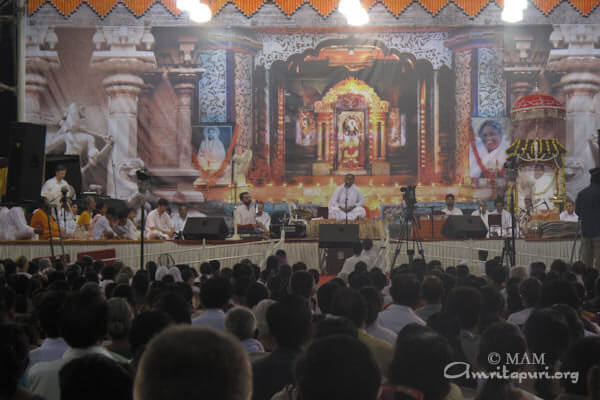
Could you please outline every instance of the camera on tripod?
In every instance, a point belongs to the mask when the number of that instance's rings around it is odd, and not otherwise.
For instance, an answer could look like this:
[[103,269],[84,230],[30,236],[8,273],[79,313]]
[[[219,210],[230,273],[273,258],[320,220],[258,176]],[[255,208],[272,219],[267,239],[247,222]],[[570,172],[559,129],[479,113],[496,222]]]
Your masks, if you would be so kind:
[[519,165],[517,157],[511,157],[506,160],[506,161],[503,166],[504,169],[506,174],[506,178],[511,181],[512,181],[516,180],[518,173]]
[[416,196],[416,185],[407,185],[407,187],[403,187],[399,190],[403,193],[403,199],[405,203],[407,208],[412,208],[416,205],[417,201]]

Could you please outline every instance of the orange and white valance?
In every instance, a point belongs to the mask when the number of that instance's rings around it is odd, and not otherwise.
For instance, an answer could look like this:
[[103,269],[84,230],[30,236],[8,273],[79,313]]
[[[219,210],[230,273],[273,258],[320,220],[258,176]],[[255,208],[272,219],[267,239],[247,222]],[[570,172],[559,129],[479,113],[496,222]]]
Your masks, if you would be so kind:
[[[139,17],[145,14],[150,7],[156,3],[160,3],[176,16],[182,12],[176,8],[176,0],[28,0],[28,10],[30,15],[34,13],[44,4],[50,2],[62,15],[69,16],[85,2],[103,19],[118,3],[122,3],[135,15]],[[301,6],[306,3],[310,4],[321,16],[326,17],[336,8],[339,0],[207,0],[214,14],[218,13],[226,4],[232,3],[245,15],[250,17],[266,2],[274,2],[287,16],[291,15]],[[502,8],[504,0],[362,0],[363,5],[368,8],[378,2],[383,4],[390,12],[396,16],[400,15],[413,1],[417,2],[434,16],[449,3],[453,2],[469,16],[474,17],[491,2],[495,2]],[[583,15],[587,16],[600,4],[600,0],[563,0],[568,2]],[[547,16],[562,0],[531,0],[531,3]]]

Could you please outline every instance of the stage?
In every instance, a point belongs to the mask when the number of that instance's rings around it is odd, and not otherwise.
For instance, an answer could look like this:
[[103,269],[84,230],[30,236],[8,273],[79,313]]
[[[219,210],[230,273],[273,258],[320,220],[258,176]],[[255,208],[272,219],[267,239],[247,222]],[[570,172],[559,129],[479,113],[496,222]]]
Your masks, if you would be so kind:
[[[222,267],[231,267],[242,259],[248,258],[259,265],[263,264],[265,259],[277,249],[282,249],[286,251],[290,265],[301,260],[311,268],[318,268],[320,253],[317,240],[307,239],[289,239],[284,241],[275,240],[265,241],[222,241],[205,243],[192,241],[149,241],[145,243],[145,261],[153,260],[158,262],[161,255],[170,255],[176,263],[186,263],[198,267],[201,262],[213,259],[220,259]],[[489,252],[488,259],[500,255],[504,244],[503,240],[447,240],[443,241],[424,241],[423,246],[426,261],[440,260],[444,267],[466,262],[474,273],[479,273],[478,250],[483,249]],[[138,268],[140,253],[140,243],[133,241],[65,241],[64,246],[65,253],[72,261],[86,254],[108,261],[119,260],[134,269]],[[524,240],[520,239],[516,241],[517,265],[527,266],[534,261],[543,261],[548,265],[555,259],[570,260],[573,240]],[[0,258],[14,258],[23,255],[31,259],[51,256],[49,241],[2,241],[0,245]],[[393,241],[382,251],[383,267],[387,269],[398,243]],[[406,245],[402,244],[396,265],[407,261]],[[55,241],[54,250],[56,255],[62,254],[61,246]],[[577,242],[574,260],[578,260],[579,242]],[[382,245],[383,241],[375,241],[376,248]]]

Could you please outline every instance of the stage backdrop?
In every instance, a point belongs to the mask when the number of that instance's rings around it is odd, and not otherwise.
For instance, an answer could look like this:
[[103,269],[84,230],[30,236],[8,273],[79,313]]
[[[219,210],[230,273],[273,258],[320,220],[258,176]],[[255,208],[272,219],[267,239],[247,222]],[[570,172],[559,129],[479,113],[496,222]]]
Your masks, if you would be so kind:
[[[597,87],[588,91],[589,75],[571,53],[595,55],[595,33],[599,26],[587,25],[530,26],[505,31],[500,27],[468,27],[403,29],[381,28],[350,33],[339,27],[319,33],[308,29],[221,29],[204,27],[112,26],[64,28],[37,23],[28,25],[27,70],[27,120],[48,125],[47,154],[79,154],[85,188],[100,188],[108,194],[121,199],[132,199],[138,191],[134,171],[145,166],[153,176],[151,194],[179,202],[197,203],[209,200],[231,200],[235,191],[250,190],[254,197],[267,201],[295,201],[324,205],[347,172],[356,175],[370,211],[401,201],[400,187],[417,183],[419,201],[442,200],[446,193],[454,193],[460,200],[489,199],[503,193],[505,150],[517,137],[558,137],[567,148],[567,187],[572,196],[588,183],[587,169],[595,165],[599,153],[596,133]],[[567,109],[566,122],[549,124],[541,117],[515,129],[510,119],[511,106],[518,97],[537,91],[554,96]]]

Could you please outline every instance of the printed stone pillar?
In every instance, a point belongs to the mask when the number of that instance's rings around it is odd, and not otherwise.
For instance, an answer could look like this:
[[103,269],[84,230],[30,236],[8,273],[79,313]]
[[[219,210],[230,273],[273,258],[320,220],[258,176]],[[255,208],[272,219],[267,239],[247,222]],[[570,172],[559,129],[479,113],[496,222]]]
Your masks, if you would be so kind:
[[[453,180],[458,183],[470,184],[471,180],[469,168],[469,151],[471,147],[472,122],[470,117],[486,117],[497,118],[506,116],[506,83],[502,74],[503,60],[502,48],[493,32],[468,28],[458,32],[455,36],[447,41],[446,45],[452,49],[454,54],[454,68],[456,75],[456,122],[457,126],[456,149],[456,175]],[[503,140],[510,140],[506,136]]]
[[203,70],[199,68],[178,68],[169,72],[169,76],[177,97],[177,115],[176,119],[177,131],[177,146],[178,152],[179,168],[192,168],[192,111],[193,97],[197,82],[200,77]]
[[548,58],[548,69],[554,71],[565,73],[560,80],[560,88],[566,95],[566,108],[567,112],[566,131],[566,146],[567,150],[566,165],[566,188],[569,196],[574,199],[578,192],[589,184],[589,169],[596,167],[593,142],[597,140],[596,112],[593,99],[600,89],[600,49],[597,48],[600,43],[600,33],[595,26],[582,25],[555,25],[550,38],[553,47]]
[[53,27],[43,26],[31,26],[27,28],[26,43],[26,92],[25,105],[26,121],[37,123],[43,122],[42,120],[40,103],[42,94],[46,91],[48,82],[45,76],[48,72],[60,66],[58,55],[55,49],[58,39]]
[[137,146],[138,132],[137,120],[138,108],[138,96],[145,82],[139,75],[144,72],[148,72],[156,68],[156,62],[154,54],[151,50],[154,44],[154,40],[149,27],[139,26],[99,27],[92,39],[95,45],[95,50],[92,54],[91,61],[91,67],[109,73],[103,82],[108,98],[108,134],[114,139],[114,145],[108,169],[107,180],[107,192],[111,197],[122,198],[128,193],[127,184],[120,175],[119,166],[131,160],[138,158]]
[[253,111],[252,99],[253,55],[245,53],[234,53],[234,97],[235,111],[234,118],[238,132],[238,140],[237,144],[239,144],[248,149],[253,142],[252,133],[252,109]]

